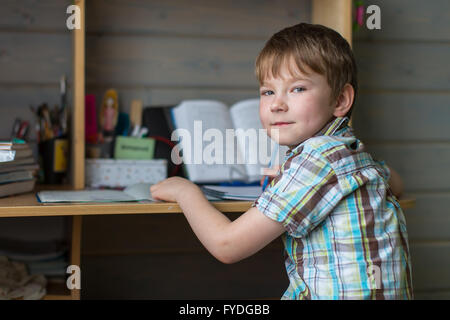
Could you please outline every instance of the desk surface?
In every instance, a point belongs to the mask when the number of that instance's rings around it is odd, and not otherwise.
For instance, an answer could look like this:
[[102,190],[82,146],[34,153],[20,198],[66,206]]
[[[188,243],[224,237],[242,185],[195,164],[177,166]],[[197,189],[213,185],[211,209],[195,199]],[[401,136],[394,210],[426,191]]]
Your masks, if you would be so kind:
[[[56,216],[79,215],[127,214],[146,214],[169,213],[180,213],[182,212],[177,203],[159,202],[145,202],[97,203],[39,203],[34,193],[29,193],[16,196],[0,199],[0,217],[15,217],[38,216]],[[245,212],[250,206],[252,202],[246,201],[215,201],[211,203],[222,212]]]
[[[0,199],[0,217],[20,217],[43,216],[62,216],[85,215],[122,214],[149,214],[172,213],[180,213],[182,212],[177,203],[157,202],[150,203],[148,202],[142,203],[138,202],[116,203],[59,203],[57,204],[39,203],[34,192]],[[252,201],[212,201],[211,204],[222,212],[244,212],[250,208]],[[403,209],[411,208],[415,206],[415,199],[410,198],[400,199],[400,203]]]

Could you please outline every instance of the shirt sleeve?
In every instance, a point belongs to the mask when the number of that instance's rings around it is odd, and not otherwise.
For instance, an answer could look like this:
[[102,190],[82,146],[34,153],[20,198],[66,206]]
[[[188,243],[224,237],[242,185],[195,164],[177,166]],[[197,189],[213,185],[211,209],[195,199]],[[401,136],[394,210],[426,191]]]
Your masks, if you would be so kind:
[[389,181],[391,173],[389,168],[386,164],[385,161],[381,160],[375,160],[374,158],[374,160],[379,167],[381,167],[381,173],[380,171],[381,176],[385,179],[386,182]]
[[283,166],[280,173],[260,196],[252,205],[268,217],[276,221],[281,222],[291,236],[298,238],[302,237],[306,235],[317,226],[329,215],[342,198],[342,194],[336,174],[329,163],[318,153],[313,150],[310,152],[302,152],[287,160]]

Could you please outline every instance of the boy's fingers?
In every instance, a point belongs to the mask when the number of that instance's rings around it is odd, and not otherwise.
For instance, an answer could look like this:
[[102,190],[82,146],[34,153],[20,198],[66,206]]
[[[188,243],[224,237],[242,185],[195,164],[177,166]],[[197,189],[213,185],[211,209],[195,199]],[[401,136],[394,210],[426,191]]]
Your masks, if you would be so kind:
[[269,176],[276,176],[278,174],[279,168],[275,167],[273,168],[264,168],[263,170],[263,174]]

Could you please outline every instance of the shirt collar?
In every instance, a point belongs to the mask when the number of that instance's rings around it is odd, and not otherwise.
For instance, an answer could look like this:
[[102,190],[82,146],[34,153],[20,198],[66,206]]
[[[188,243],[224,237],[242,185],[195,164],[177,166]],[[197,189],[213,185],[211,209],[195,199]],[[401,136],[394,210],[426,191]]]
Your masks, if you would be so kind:
[[[335,135],[337,131],[346,127],[349,121],[349,117],[333,117],[333,119],[328,122],[323,128],[316,133],[313,137],[322,136],[331,136]],[[286,154],[287,155],[288,155],[292,153],[296,153],[300,149],[304,142],[303,142],[291,149],[290,147]]]
[[314,135],[314,137],[323,135],[326,136],[334,136],[337,131],[346,126],[350,118],[346,117],[335,117],[335,118],[326,124],[319,132]]

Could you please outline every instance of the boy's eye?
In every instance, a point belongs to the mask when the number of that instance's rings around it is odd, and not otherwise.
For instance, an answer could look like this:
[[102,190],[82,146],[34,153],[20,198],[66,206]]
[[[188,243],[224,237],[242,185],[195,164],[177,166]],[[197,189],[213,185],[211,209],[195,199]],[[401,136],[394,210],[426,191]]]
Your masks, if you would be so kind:
[[292,90],[295,92],[301,92],[307,90],[305,88],[301,87],[297,87]]
[[261,92],[261,95],[266,96],[274,94],[273,93],[273,91],[269,90],[265,90]]

